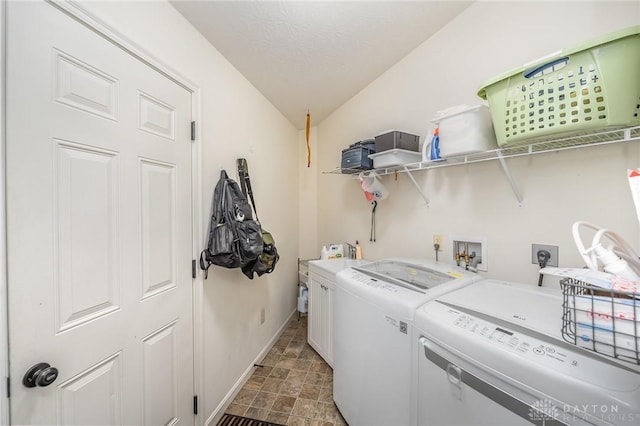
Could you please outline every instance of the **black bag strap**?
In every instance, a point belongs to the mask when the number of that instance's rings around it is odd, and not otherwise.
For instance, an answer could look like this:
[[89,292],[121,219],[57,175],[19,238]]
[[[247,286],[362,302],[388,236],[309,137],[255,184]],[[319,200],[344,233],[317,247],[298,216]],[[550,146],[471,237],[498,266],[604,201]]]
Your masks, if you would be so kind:
[[249,198],[251,204],[256,216],[256,221],[260,222],[259,221],[256,208],[249,175],[248,168],[248,164],[246,159],[242,158],[238,158],[237,161],[238,172],[240,183],[241,189],[244,195]]
[[214,213],[217,223],[223,223],[226,221],[225,210],[224,205],[226,201],[226,195],[228,183],[228,176],[226,170],[222,169],[220,173],[221,192],[218,203],[215,207],[215,213]]
[[213,264],[207,260],[206,256],[206,249],[202,251],[200,256],[199,263],[201,269],[204,270],[204,275],[205,281],[208,277],[208,269]]

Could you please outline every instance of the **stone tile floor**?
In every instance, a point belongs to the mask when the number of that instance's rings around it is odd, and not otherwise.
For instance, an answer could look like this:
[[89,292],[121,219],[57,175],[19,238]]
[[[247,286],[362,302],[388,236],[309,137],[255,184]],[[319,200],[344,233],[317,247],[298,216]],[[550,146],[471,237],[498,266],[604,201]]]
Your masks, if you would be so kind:
[[307,344],[307,316],[298,319],[296,314],[271,350],[260,363],[263,367],[256,367],[255,371],[225,412],[284,425],[307,426],[346,426],[346,422],[339,413],[333,401],[333,373],[331,367]]

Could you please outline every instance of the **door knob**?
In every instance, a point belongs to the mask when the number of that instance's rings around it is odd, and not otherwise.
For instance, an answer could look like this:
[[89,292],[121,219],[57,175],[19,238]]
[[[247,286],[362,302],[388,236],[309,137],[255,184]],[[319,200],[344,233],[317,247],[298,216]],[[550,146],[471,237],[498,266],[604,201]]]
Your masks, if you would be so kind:
[[42,387],[47,386],[54,382],[58,376],[58,369],[49,365],[48,363],[38,363],[29,369],[24,376],[22,381],[24,386],[30,388],[38,386]]

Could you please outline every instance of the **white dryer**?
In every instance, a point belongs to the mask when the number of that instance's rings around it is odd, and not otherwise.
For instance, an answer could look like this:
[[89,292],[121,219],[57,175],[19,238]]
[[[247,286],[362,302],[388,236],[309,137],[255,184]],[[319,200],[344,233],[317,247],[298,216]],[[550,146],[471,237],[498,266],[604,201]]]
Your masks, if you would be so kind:
[[334,380],[333,395],[335,403],[348,424],[352,426],[397,425],[407,425],[411,423],[410,406],[412,341],[414,340],[413,319],[416,309],[431,299],[470,284],[481,279],[478,275],[447,264],[405,259],[388,259],[338,272],[334,301]]
[[490,280],[486,280],[431,301],[418,309],[415,320],[416,332],[416,397],[412,403],[418,425],[508,425],[531,424],[548,425],[625,425],[640,424],[640,371],[635,364],[624,363],[577,347],[564,341],[561,336],[562,314],[562,297],[559,290]]

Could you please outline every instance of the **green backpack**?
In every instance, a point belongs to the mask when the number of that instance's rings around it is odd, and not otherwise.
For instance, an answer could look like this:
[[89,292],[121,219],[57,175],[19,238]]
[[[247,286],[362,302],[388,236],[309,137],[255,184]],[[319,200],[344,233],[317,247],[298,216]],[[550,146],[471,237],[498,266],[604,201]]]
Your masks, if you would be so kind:
[[[253,279],[253,274],[256,273],[259,277],[266,273],[272,273],[279,258],[273,235],[262,227],[261,228],[263,243],[263,249],[256,259],[249,262],[241,267],[242,271],[249,279]],[[255,213],[255,217],[258,222],[257,210],[255,204],[248,171],[248,165],[245,158],[237,159],[238,172],[240,184],[243,194],[248,197]]]

